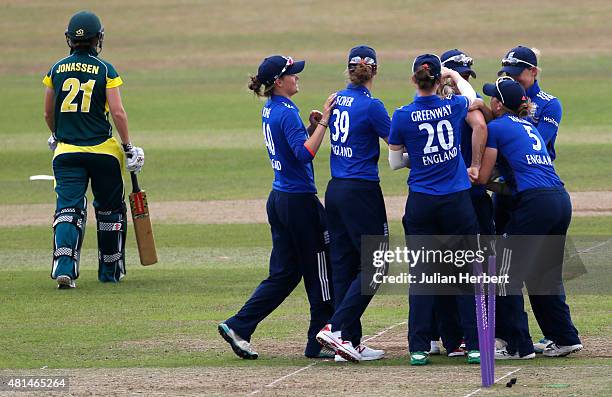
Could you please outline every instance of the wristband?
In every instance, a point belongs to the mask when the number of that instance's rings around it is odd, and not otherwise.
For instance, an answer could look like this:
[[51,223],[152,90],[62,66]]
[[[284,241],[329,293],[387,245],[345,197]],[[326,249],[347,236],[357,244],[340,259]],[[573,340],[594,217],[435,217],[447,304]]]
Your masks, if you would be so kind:
[[318,124],[324,127],[328,127],[328,121],[324,121],[322,120],[318,122]]
[[128,144],[122,144],[123,149],[126,153],[132,150],[133,149],[133,145],[130,143],[126,143]]

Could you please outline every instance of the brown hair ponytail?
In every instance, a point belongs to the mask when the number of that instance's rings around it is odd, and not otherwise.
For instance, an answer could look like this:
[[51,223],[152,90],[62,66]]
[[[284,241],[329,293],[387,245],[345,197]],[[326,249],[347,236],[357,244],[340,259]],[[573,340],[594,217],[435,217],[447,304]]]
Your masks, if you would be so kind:
[[376,73],[376,65],[368,65],[364,63],[359,63],[354,66],[351,65],[348,70],[348,77],[351,83],[355,85],[362,85],[366,83],[372,79]]
[[522,103],[514,113],[520,118],[525,118],[529,116],[531,114],[534,107],[533,103],[531,101],[527,101],[527,102]]
[[248,85],[248,89],[252,91],[256,96],[261,98],[264,97],[270,97],[272,94],[272,89],[275,85],[273,84],[268,87],[258,80],[257,76],[250,76]]
[[434,75],[432,75],[428,65],[424,64],[414,73],[413,78],[414,81],[417,85],[419,89],[424,90],[432,90],[435,84],[439,82],[439,79],[436,79]]

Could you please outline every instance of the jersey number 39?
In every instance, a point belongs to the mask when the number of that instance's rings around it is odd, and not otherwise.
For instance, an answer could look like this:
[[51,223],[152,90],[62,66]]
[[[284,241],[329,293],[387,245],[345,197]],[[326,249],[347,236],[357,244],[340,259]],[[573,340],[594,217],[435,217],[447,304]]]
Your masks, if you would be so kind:
[[[349,120],[349,115],[348,111],[341,111],[338,109],[334,109],[332,116],[336,118],[333,124],[335,129],[335,132],[331,134],[331,139],[333,142],[337,142],[339,137],[341,142],[341,143],[345,143],[348,137],[350,121]],[[342,134],[342,136],[339,135]]]
[[[423,150],[424,154],[429,154],[438,152],[439,149],[437,145],[433,145],[434,137],[435,133],[437,132],[438,141],[443,150],[450,150],[453,146],[454,142],[454,138],[453,129],[451,123],[447,120],[442,120],[437,123],[436,130],[434,132],[434,127],[429,123],[423,123],[418,126],[420,131],[426,130],[428,135],[427,142]],[[448,134],[448,142],[444,135],[444,129]]]

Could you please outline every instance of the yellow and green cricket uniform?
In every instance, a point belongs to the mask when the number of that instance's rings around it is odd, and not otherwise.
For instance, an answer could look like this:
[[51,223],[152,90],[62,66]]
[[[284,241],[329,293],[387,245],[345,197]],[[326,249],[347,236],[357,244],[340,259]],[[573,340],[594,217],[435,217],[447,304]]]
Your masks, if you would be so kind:
[[79,275],[79,258],[85,230],[87,204],[85,196],[90,179],[94,200],[93,205],[96,211],[99,260],[98,279],[104,282],[118,282],[125,274],[125,240],[127,227],[122,174],[125,161],[123,149],[119,143],[112,135],[112,127],[108,119],[109,109],[106,94],[107,89],[122,85],[122,79],[111,64],[99,58],[93,49],[76,49],[68,56],[55,63],[43,79],[43,84],[54,91],[55,105],[54,113],[55,129],[52,133],[58,142],[53,158],[53,168],[57,201],[54,222],[54,243],[52,279],[65,274],[76,280]]

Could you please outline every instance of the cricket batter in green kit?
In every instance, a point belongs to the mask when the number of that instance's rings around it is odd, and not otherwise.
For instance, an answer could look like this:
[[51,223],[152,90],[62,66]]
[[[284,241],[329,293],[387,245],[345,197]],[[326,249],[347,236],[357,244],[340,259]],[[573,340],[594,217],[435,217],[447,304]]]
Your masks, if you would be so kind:
[[[122,173],[125,167],[129,172],[138,172],[144,164],[144,153],[142,149],[131,145],[128,132],[127,115],[123,107],[119,90],[122,81],[112,65],[98,57],[103,45],[104,30],[98,17],[92,13],[83,11],[74,15],[70,20],[65,35],[71,53],[55,63],[44,78],[43,83],[46,87],[44,97],[44,118],[52,134],[48,141],[49,146],[53,153],[53,167],[57,200],[53,226],[54,235],[53,248],[52,278],[56,280],[59,289],[74,288],[79,274],[79,258],[85,231],[87,206],[85,194],[90,180],[94,199],[93,205],[97,222],[98,258],[99,262],[98,279],[102,282],[118,282],[125,276],[125,243],[127,226]],[[112,136],[112,128],[108,118],[109,111],[113,118],[121,143]]]

